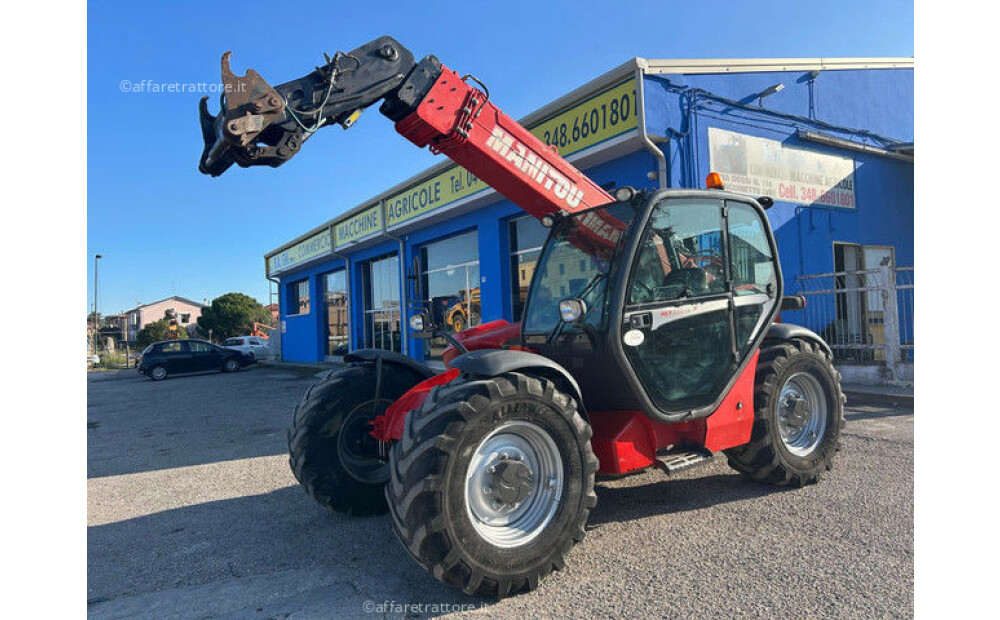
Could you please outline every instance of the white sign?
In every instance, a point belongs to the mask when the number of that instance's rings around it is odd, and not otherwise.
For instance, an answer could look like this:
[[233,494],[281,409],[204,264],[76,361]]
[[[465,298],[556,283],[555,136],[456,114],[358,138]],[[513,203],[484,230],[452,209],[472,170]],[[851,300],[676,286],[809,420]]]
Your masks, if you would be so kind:
[[846,208],[856,208],[854,185],[855,164],[854,159],[819,153],[803,149],[786,147],[781,142],[709,127],[710,171],[719,173],[727,190],[757,196],[768,196],[778,201],[809,205],[822,205]]

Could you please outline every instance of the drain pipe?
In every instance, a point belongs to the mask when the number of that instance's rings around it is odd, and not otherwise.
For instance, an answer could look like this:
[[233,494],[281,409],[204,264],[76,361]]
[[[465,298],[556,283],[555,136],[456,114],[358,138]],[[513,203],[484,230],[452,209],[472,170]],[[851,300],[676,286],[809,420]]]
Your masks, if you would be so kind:
[[388,237],[397,241],[399,246],[398,253],[398,257],[401,293],[400,310],[401,352],[404,356],[409,354],[409,340],[408,318],[405,313],[408,306],[407,292],[408,294],[408,281],[406,277],[405,243],[402,237],[395,235],[388,230],[388,223],[385,199],[380,200],[382,220],[385,224],[385,229],[384,234]]
[[[278,346],[275,355],[275,359],[280,361],[282,356],[282,348],[281,344],[282,336],[281,330],[282,314],[282,304],[281,285],[280,281],[272,277],[269,272],[268,256],[264,258],[265,264],[265,279],[274,284],[277,291],[278,303],[278,324],[275,329],[278,337]],[[271,304],[270,293],[270,289],[268,303]]]
[[644,80],[646,65],[645,59],[637,58],[635,73],[637,106],[637,124],[638,134],[644,144],[657,160],[657,177],[658,189],[667,189],[667,162],[666,157],[660,148],[655,144],[646,131]]

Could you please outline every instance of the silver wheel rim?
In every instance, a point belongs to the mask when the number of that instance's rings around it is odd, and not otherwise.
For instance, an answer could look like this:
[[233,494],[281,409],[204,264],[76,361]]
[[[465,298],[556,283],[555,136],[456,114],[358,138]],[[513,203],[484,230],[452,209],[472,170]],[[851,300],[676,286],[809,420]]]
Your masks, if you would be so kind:
[[500,426],[482,441],[473,455],[467,471],[465,485],[466,510],[473,527],[484,540],[498,547],[509,548],[527,544],[542,532],[555,515],[560,502],[564,484],[563,464],[557,446],[547,432],[535,424],[524,421],[511,421]]
[[152,374],[153,378],[158,380],[164,378],[166,374],[166,370],[161,367],[157,367],[152,370]]
[[232,360],[226,362],[226,366],[227,370],[231,371],[235,371],[238,367],[238,366],[237,362],[236,362]]
[[778,398],[778,425],[782,441],[788,451],[797,456],[805,456],[814,451],[824,438],[827,425],[828,413],[827,401],[822,387],[816,377],[809,373],[802,372],[792,375],[785,383]]

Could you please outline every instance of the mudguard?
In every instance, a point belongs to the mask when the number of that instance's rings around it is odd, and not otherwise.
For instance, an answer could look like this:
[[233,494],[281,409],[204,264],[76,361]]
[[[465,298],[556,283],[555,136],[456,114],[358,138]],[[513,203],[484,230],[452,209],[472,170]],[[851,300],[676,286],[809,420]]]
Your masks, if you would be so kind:
[[519,350],[485,349],[468,352],[455,358],[449,363],[450,367],[471,375],[491,377],[514,371],[531,371],[551,379],[564,379],[583,413],[583,397],[578,383],[569,372],[553,360],[537,354]]
[[798,325],[787,323],[772,323],[768,328],[765,336],[765,340],[773,339],[782,340],[788,340],[794,338],[804,339],[819,345],[826,353],[832,357],[833,353],[831,347],[817,334],[808,328]]
[[390,364],[403,367],[412,371],[424,379],[429,378],[437,374],[435,371],[426,365],[411,358],[392,351],[380,349],[359,349],[348,354],[343,357],[345,362],[375,362],[381,359],[384,364]]

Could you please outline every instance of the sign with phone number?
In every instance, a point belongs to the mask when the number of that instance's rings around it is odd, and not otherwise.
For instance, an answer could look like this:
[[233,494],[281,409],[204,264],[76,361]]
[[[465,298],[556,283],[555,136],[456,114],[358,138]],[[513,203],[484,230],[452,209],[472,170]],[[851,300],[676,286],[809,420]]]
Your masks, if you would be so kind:
[[854,182],[855,162],[852,158],[817,152],[801,148],[788,147],[778,141],[709,127],[710,170],[720,173],[726,189],[755,196],[769,196],[777,200],[806,205],[821,205],[845,208],[856,208],[856,202]]
[[[530,132],[547,144],[557,146],[561,155],[565,157],[637,128],[635,81],[629,80],[597,95],[531,128]],[[487,189],[487,185],[470,172],[457,165],[387,199],[387,226],[392,227],[448,205],[461,199]]]

